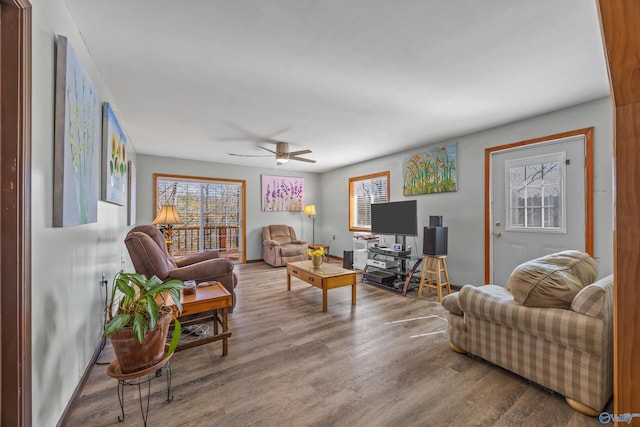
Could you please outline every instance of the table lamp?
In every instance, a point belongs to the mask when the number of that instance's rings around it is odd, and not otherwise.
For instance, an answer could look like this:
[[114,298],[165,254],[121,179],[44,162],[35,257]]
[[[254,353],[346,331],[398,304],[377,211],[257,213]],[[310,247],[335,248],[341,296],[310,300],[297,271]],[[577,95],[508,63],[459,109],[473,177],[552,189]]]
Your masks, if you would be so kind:
[[171,237],[174,224],[179,224],[183,222],[180,219],[175,206],[171,205],[166,205],[161,207],[161,210],[157,217],[153,220],[155,221],[151,224],[165,226],[161,228],[165,237],[168,252],[171,256],[172,252],[171,250],[172,242]]
[[304,214],[309,216],[309,218],[313,217],[313,229],[312,240],[312,244],[315,244],[315,220],[316,210],[315,205],[306,205],[304,208]]

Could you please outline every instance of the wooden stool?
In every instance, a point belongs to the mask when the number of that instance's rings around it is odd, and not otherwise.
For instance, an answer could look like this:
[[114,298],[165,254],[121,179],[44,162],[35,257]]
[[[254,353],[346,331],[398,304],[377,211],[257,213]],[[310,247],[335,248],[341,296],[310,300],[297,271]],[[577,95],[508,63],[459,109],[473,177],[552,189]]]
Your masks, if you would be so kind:
[[[424,257],[421,278],[417,295],[421,298],[423,291],[423,287],[426,284],[429,294],[432,289],[436,289],[439,303],[442,301],[442,287],[446,287],[449,294],[453,291],[451,291],[446,263],[446,256],[444,255],[432,256],[428,255]],[[444,272],[444,282],[441,276]],[[428,277],[424,280],[427,273],[428,273]]]

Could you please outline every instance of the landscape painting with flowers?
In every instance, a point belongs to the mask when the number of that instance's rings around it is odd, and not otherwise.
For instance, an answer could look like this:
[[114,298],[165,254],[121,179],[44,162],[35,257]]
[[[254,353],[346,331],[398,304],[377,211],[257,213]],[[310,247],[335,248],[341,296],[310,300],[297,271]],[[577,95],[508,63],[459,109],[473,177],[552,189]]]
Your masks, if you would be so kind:
[[421,153],[416,154],[404,161],[404,180],[403,195],[408,196],[412,195],[451,192],[457,191],[456,148],[456,144],[453,143],[442,146],[438,146]]
[[103,186],[103,200],[123,206],[126,205],[128,176],[127,170],[126,147],[127,143],[126,136],[110,104],[105,102],[103,106]]
[[262,200],[262,211],[302,211],[304,204],[304,178],[296,177],[262,175],[262,190],[261,194]]

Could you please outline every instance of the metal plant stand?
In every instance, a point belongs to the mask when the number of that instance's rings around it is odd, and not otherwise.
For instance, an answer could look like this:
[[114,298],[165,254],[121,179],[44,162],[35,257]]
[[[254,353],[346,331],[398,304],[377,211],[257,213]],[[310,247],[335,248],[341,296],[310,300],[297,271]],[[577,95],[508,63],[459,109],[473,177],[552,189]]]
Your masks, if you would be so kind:
[[[125,374],[121,372],[116,358],[107,368],[107,374],[112,377],[118,379],[117,391],[121,412],[117,419],[120,422],[124,421],[125,416],[124,405],[124,390],[125,386],[137,386],[140,408],[144,425],[146,427],[149,408],[151,381],[164,375],[167,385],[167,402],[169,402],[174,398],[171,394],[171,368],[169,362],[171,356],[167,356],[157,363],[152,366],[140,371]],[[146,384],[147,386],[146,405],[144,401],[141,388]]]

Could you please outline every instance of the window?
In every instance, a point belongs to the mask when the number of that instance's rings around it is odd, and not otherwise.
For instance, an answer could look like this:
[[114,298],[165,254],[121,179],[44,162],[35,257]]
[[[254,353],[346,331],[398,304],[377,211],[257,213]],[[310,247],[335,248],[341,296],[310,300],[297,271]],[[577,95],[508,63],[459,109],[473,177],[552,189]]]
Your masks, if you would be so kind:
[[155,185],[154,190],[154,211],[157,216],[163,205],[175,205],[182,222],[173,227],[172,241],[173,255],[213,250],[220,251],[221,256],[244,261],[243,251],[245,239],[244,221],[245,189],[245,181],[209,178],[190,177],[154,174]]
[[565,232],[564,209],[564,174],[565,152],[508,161],[505,164],[507,188],[507,230],[516,231],[524,231],[528,230],[560,232]]
[[374,174],[350,178],[349,181],[349,231],[371,231],[371,211],[370,207],[372,203],[385,202],[389,200],[389,171]]

